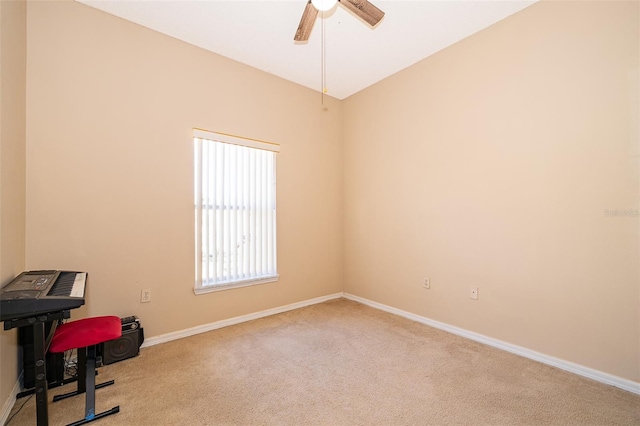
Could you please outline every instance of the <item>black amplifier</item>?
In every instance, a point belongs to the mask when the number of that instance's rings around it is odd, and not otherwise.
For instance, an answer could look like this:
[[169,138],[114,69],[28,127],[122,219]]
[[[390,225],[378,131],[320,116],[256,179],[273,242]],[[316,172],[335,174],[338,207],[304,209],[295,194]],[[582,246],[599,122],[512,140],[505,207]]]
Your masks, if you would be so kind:
[[144,340],[144,333],[139,320],[135,315],[129,317],[121,318],[122,326],[122,337],[102,343],[99,352],[102,357],[102,362],[106,365],[137,356],[140,348]]

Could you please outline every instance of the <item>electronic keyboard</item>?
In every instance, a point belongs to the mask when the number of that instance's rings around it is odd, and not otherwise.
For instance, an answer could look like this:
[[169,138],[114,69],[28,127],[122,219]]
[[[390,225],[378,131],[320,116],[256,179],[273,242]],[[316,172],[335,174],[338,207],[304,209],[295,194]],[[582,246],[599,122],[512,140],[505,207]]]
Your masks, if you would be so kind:
[[0,290],[0,321],[9,321],[78,308],[86,302],[84,297],[87,278],[87,272],[57,271],[47,270],[43,271],[28,271],[21,274]]

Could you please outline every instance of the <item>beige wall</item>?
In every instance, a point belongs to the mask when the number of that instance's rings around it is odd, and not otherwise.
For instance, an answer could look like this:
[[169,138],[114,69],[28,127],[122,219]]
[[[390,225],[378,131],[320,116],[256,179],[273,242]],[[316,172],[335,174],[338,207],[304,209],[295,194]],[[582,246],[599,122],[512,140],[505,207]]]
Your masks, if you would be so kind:
[[[6,284],[24,269],[25,261],[25,107],[26,85],[26,1],[0,1],[0,288]],[[0,326],[0,409],[9,396],[17,380],[19,367],[17,338],[15,330],[5,331]]]
[[[72,315],[139,315],[147,336],[155,336],[342,291],[341,107],[338,100],[327,98],[323,110],[318,93],[75,2],[28,2],[27,185],[27,267],[89,271],[87,306]],[[277,168],[279,282],[195,296],[193,290],[194,271],[193,154],[191,132],[194,127],[280,143]],[[140,292],[144,287],[152,290],[152,303],[140,304]]]
[[[535,5],[347,99],[343,104],[345,180],[345,291],[433,319],[635,381],[640,381],[639,217],[606,217],[605,210],[639,209],[638,63],[639,49],[638,2],[543,2]],[[479,301],[469,299],[469,286],[479,286]],[[430,291],[420,288],[425,275],[433,279]]]

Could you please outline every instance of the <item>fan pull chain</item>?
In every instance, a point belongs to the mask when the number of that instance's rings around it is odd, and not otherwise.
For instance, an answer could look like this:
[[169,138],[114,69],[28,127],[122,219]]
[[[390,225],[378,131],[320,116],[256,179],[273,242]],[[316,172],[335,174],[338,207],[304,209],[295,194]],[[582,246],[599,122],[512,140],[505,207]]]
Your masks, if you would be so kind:
[[321,80],[322,92],[322,105],[324,105],[324,96],[327,92],[326,83],[326,62],[325,39],[325,26],[324,11],[322,11],[321,14],[321,67],[322,67],[321,71],[321,75],[322,81]]

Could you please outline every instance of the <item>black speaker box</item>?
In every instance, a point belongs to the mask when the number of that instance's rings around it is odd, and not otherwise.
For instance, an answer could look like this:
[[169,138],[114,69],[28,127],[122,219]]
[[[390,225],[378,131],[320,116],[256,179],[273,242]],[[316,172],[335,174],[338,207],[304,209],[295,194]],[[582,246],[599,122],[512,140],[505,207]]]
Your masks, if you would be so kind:
[[139,322],[136,317],[135,321],[130,321],[129,318],[123,319],[122,328],[122,337],[105,342],[101,345],[100,352],[102,359],[102,363],[106,365],[121,361],[138,355],[140,347],[144,340],[144,335],[143,328],[139,326]]

